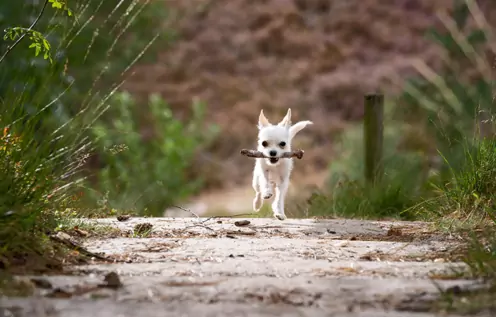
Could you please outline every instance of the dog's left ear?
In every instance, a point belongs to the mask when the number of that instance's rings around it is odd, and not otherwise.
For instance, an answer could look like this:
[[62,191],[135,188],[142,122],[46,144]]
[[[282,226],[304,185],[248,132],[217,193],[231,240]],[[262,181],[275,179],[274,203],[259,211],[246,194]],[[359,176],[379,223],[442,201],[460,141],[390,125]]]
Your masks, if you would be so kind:
[[286,115],[282,120],[282,121],[278,123],[278,126],[288,127],[291,126],[291,110],[289,107]]

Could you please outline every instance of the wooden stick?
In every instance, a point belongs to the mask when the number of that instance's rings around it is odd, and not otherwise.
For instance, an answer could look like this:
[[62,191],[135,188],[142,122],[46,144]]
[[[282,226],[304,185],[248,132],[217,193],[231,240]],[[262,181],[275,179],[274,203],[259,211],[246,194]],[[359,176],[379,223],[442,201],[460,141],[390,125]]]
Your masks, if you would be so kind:
[[[262,152],[254,150],[242,149],[240,152],[240,154],[253,158],[272,158],[268,156],[265,156]],[[299,159],[303,158],[304,151],[300,149],[290,152],[286,152],[282,154],[283,155],[278,158],[290,158],[295,157]]]

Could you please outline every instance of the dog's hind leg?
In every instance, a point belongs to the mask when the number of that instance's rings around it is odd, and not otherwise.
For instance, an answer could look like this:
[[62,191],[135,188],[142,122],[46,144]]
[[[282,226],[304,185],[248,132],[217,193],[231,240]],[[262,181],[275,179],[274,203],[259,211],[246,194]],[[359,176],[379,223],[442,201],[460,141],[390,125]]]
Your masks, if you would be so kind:
[[276,184],[275,198],[272,204],[272,208],[274,217],[280,220],[285,220],[286,218],[284,207],[285,197],[288,189],[289,183],[289,181],[290,180],[286,179],[281,182],[282,183]]

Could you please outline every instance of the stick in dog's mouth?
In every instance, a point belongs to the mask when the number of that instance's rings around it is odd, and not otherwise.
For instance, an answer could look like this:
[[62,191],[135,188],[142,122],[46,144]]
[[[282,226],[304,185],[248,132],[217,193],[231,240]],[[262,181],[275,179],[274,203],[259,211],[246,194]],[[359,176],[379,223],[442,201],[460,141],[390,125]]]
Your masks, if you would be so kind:
[[265,158],[270,159],[271,163],[276,163],[279,159],[280,158],[290,158],[295,157],[299,159],[303,158],[304,151],[300,149],[289,152],[285,152],[278,158],[271,157],[269,156],[265,156],[262,152],[254,150],[243,149],[240,151],[240,155],[241,154],[248,157],[257,158]]

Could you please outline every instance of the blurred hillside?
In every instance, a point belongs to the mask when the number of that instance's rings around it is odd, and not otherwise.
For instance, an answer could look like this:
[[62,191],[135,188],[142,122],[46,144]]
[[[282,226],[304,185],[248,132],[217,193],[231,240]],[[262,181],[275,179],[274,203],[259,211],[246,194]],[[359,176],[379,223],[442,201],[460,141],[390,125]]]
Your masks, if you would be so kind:
[[[259,111],[263,108],[270,119],[279,120],[289,106],[293,109],[294,120],[312,119],[316,124],[298,136],[296,145],[307,149],[306,164],[300,164],[295,173],[308,173],[326,168],[332,151],[333,137],[343,130],[347,122],[359,120],[362,115],[363,94],[381,89],[388,95],[399,92],[400,81],[416,73],[410,63],[419,57],[436,70],[439,59],[439,47],[425,37],[426,29],[437,24],[436,11],[452,8],[452,0],[350,0],[346,1],[302,0],[221,0],[211,1],[187,0],[167,3],[168,8],[179,12],[182,16],[173,27],[178,33],[178,40],[168,49],[160,53],[156,63],[137,66],[124,88],[142,98],[153,92],[159,92],[170,105],[176,114],[184,115],[195,96],[205,101],[208,107],[207,120],[220,124],[223,133],[205,155],[198,158],[199,173],[207,175],[210,186],[227,186],[246,181],[252,165],[238,154],[239,149],[253,146],[257,132],[255,126]],[[229,178],[220,179],[226,172],[226,167]]]

